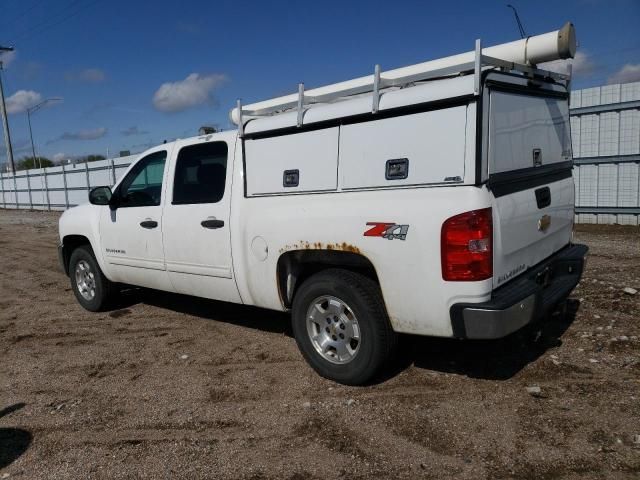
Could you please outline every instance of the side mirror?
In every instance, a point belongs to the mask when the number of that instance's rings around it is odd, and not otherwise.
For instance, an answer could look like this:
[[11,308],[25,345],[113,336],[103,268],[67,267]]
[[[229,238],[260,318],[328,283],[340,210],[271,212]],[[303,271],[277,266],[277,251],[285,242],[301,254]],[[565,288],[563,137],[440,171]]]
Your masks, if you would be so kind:
[[89,203],[96,205],[109,205],[112,198],[112,192],[110,186],[99,186],[94,188],[90,190],[89,195]]

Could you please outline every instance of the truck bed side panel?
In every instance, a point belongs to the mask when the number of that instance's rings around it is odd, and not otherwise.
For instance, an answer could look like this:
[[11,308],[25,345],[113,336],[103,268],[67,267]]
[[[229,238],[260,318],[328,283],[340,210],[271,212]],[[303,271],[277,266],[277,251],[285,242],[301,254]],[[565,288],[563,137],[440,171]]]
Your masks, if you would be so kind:
[[[376,269],[391,322],[396,331],[423,335],[452,336],[449,308],[455,302],[481,302],[489,299],[492,287],[491,280],[479,282],[446,282],[442,280],[440,253],[440,229],[444,220],[456,212],[489,206],[490,196],[486,189],[469,186],[425,188],[306,195],[302,196],[277,196],[242,199],[241,213],[234,216],[233,231],[234,267],[247,274],[237,276],[244,303],[280,310],[284,309],[277,287],[276,268],[279,256],[289,251],[312,249],[330,249],[356,252],[369,259]],[[389,222],[408,226],[406,240],[390,240],[380,237],[365,237],[364,232],[369,229],[368,222]],[[264,260],[255,245],[264,243],[269,250]]]

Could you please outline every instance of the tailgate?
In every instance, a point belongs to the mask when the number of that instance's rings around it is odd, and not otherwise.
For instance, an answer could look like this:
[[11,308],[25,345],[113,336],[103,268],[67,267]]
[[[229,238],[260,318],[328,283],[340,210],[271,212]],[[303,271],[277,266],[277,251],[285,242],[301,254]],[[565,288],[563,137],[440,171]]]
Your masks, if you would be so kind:
[[535,91],[525,92],[492,88],[489,95],[488,163],[489,171],[488,185],[494,196],[493,207],[494,233],[494,288],[517,276],[567,245],[571,239],[574,211],[574,185],[572,175],[572,168],[568,104],[566,96]]

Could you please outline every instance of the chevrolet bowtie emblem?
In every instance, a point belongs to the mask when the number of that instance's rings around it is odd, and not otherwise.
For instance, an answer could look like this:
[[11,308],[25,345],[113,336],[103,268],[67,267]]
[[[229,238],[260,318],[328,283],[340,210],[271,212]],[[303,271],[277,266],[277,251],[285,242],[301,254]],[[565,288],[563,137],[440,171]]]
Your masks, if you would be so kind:
[[544,232],[548,229],[551,223],[551,217],[548,215],[543,215],[538,221],[538,230]]

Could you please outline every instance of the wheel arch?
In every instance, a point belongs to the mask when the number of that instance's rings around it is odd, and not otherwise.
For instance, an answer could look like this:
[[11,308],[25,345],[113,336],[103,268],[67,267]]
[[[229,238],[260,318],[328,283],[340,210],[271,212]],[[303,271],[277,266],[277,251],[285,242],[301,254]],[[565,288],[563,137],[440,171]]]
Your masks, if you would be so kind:
[[332,268],[339,268],[363,274],[379,284],[377,272],[372,262],[363,254],[349,251],[322,249],[313,250],[312,249],[287,251],[278,258],[276,270],[278,292],[283,306],[287,309],[291,308],[295,293],[301,284],[312,275],[321,271]]
[[[69,276],[69,271],[70,267],[69,263],[74,250],[83,245],[88,245],[93,250],[94,250],[88,237],[83,235],[71,234],[63,237],[62,240],[62,262],[64,269],[66,275]],[[95,257],[95,250],[94,255]]]

